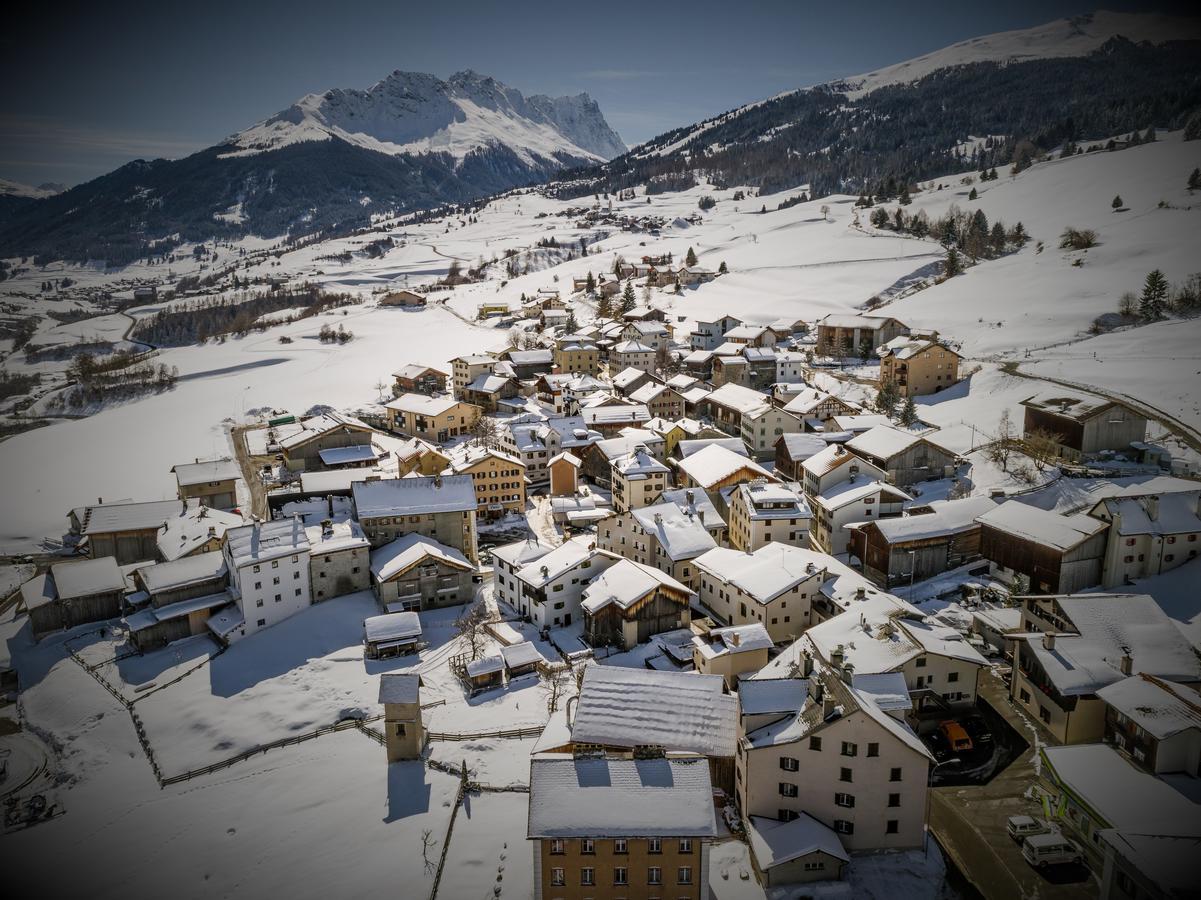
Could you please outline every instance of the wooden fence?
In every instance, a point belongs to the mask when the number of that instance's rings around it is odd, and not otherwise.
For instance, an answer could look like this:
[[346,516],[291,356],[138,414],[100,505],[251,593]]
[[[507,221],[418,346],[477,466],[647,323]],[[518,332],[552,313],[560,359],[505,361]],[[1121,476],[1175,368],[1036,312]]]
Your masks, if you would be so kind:
[[541,735],[546,725],[513,729],[468,733],[427,732],[428,739],[432,741],[460,741],[491,738],[521,738]]

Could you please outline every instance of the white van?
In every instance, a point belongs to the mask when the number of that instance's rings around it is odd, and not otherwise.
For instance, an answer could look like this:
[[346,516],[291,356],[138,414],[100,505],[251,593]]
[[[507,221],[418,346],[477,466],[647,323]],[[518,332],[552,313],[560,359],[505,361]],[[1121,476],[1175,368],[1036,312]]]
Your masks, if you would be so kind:
[[1022,846],[1022,854],[1028,863],[1039,868],[1047,866],[1067,863],[1082,864],[1085,856],[1079,845],[1057,833],[1052,832],[1027,836]]
[[1007,832],[1014,841],[1020,844],[1024,838],[1039,834],[1043,834],[1058,831],[1058,827],[1043,819],[1024,815],[1008,816],[1007,823]]

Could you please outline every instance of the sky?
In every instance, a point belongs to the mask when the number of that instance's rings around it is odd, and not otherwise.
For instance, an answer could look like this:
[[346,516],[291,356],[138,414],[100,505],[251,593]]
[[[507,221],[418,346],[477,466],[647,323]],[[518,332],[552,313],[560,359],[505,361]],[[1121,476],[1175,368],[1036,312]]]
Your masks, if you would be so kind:
[[[444,76],[469,67],[529,94],[590,94],[628,146],[760,98],[895,63],[973,36],[1034,25],[1098,8],[1081,0],[1014,0],[1005,4],[929,3],[732,0],[567,2],[462,0],[441,3],[370,0],[340,3],[208,0],[202,3],[115,2],[40,4],[19,14],[7,13],[0,34],[0,177],[27,184],[84,182],[137,158],[180,157],[214,144],[290,105],[301,96],[333,87],[367,88],[398,68]],[[1105,1],[1105,9],[1180,11],[1180,4]]]

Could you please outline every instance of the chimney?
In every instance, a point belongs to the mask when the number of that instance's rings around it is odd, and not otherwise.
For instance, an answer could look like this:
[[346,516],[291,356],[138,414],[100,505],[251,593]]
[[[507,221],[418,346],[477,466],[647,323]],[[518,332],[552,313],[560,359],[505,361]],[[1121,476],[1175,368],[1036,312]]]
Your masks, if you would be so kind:
[[1120,659],[1120,671],[1124,676],[1128,676],[1132,675],[1133,660],[1128,648],[1123,648],[1123,654]]
[[209,538],[216,538],[216,530],[215,526],[210,526],[207,533]]
[[686,499],[688,504],[691,505],[694,503],[694,493],[693,489],[689,488],[685,492]]
[[1044,649],[1051,651],[1055,649],[1055,634],[1051,632],[1044,633],[1042,641]]
[[1158,495],[1152,495],[1143,498],[1142,505],[1148,517],[1152,521],[1157,521],[1159,512],[1159,501],[1160,499]]
[[814,677],[810,677],[808,683],[808,692],[809,696],[815,703],[822,701],[824,693],[824,683],[821,675]]
[[860,600],[866,600],[866,588],[861,586],[856,589],[855,599]]
[[730,634],[732,646],[736,647],[740,646],[741,640],[741,634],[736,631]]
[[830,656],[830,663],[832,667],[837,668],[841,667],[845,659],[845,648],[843,644],[838,644],[832,652]]
[[836,702],[832,693],[823,689],[821,701],[822,703],[822,713],[824,719],[828,718],[835,712]]
[[841,674],[843,682],[849,686],[853,681],[854,667],[852,663],[848,662],[842,666]]

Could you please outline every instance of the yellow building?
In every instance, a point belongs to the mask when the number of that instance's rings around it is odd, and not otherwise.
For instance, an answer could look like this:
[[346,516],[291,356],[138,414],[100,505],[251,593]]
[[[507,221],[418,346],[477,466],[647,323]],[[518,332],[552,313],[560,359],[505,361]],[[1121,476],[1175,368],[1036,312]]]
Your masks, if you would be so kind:
[[495,519],[511,512],[520,515],[524,514],[526,497],[525,488],[525,470],[521,460],[495,449],[479,446],[462,446],[451,453],[450,473],[472,476],[477,501],[479,516],[485,519]]
[[388,423],[391,430],[439,444],[447,442],[450,438],[469,433],[482,411],[478,406],[448,397],[431,397],[420,394],[403,394],[386,404]]
[[888,383],[894,384],[900,397],[920,396],[936,393],[958,381],[959,354],[937,341],[935,337],[918,337],[900,336],[881,346],[878,351],[880,358],[879,381],[881,387]]

